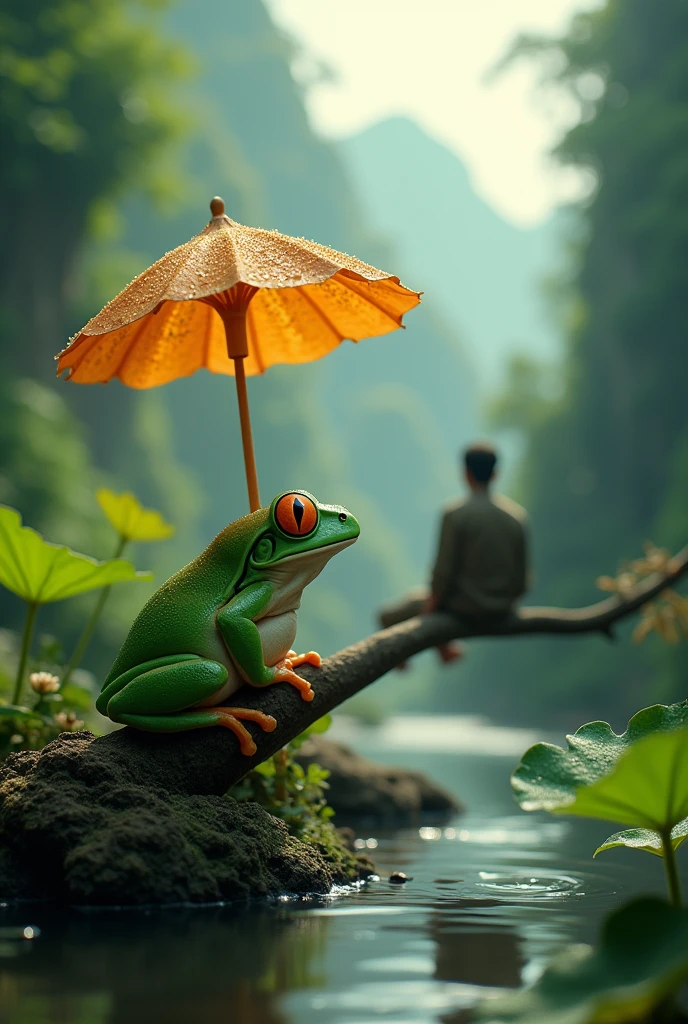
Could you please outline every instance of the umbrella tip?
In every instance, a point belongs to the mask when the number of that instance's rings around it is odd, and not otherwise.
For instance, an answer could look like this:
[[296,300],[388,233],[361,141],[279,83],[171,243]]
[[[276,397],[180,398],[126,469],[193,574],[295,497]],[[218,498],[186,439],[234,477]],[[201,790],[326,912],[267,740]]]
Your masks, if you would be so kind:
[[210,202],[210,210],[214,218],[215,217],[222,216],[225,211],[225,205],[223,199],[216,195]]

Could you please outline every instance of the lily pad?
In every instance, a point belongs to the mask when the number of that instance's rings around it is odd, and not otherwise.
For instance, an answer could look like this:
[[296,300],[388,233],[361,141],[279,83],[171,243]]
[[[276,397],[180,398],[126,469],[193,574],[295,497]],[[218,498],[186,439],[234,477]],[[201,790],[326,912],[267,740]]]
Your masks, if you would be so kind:
[[632,745],[619,759],[610,772],[591,784],[576,789],[572,800],[555,809],[565,813],[613,821],[640,828],[667,832],[688,816],[688,727],[670,732],[650,735]]
[[96,493],[96,498],[105,515],[118,534],[124,539],[135,542],[148,542],[169,539],[175,532],[175,527],[166,521],[159,511],[144,507],[132,493],[128,492],[118,494],[106,488],[101,488]]
[[[631,825],[652,828],[647,819],[630,821],[626,815],[591,813],[591,802],[586,799],[586,810],[579,798],[583,787],[591,787],[610,772],[623,754],[640,741],[655,735],[667,734],[688,724],[688,700],[669,706],[655,705],[639,712],[630,720],[627,730],[621,735],[614,733],[609,724],[604,722],[589,723],[567,738],[568,750],[550,743],[539,743],[527,750],[512,777],[512,788],[521,807],[526,811],[544,810],[579,814],[608,819]],[[688,815],[688,811],[680,817],[676,818],[672,825]]]
[[[642,850],[663,857],[662,837],[660,833],[652,829],[633,828],[612,835],[594,852],[593,857],[607,850],[620,847]],[[672,846],[675,851],[688,837],[688,818],[672,828],[670,835]]]
[[688,975],[688,911],[673,907],[656,898],[644,898],[633,902],[610,916],[604,924],[598,948],[580,945],[569,947],[552,960],[537,983],[529,988],[484,1000],[477,1008],[478,1019],[498,1024],[609,1024],[641,1020],[672,993]]
[[23,526],[20,514],[12,508],[0,505],[0,583],[16,595],[33,604],[43,604],[71,597],[83,592],[127,580],[151,580],[153,574],[137,572],[131,563],[121,558],[100,562],[62,546],[49,543],[33,529]]

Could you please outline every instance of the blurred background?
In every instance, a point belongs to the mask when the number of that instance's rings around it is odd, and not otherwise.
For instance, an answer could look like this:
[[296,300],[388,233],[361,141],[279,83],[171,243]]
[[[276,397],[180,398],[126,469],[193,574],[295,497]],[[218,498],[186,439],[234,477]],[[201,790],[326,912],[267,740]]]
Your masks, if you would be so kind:
[[[249,383],[263,496],[298,487],[351,508],[362,523],[362,539],[305,594],[298,645],[328,654],[372,631],[378,604],[427,579],[441,504],[459,491],[456,453],[471,440],[488,436],[502,451],[501,488],[530,510],[534,566],[532,603],[571,606],[598,600],[595,578],[640,555],[647,539],[675,550],[688,541],[688,428],[686,323],[688,310],[688,6],[681,0],[578,3],[573,0],[483,0],[351,0],[345,5],[316,0],[3,0],[0,16],[0,502],[13,506],[49,539],[104,558],[115,543],[93,497],[97,485],[133,491],[177,525],[175,540],[139,551],[137,561],[163,581],[246,509],[237,412],[231,383],[204,372],[147,393],[119,385],[83,387],[55,379],[54,355],[136,273],[205,226],[211,196],[222,194],[231,218],[318,240],[384,268],[425,296],[403,331],[341,348],[316,365],[276,368]],[[630,623],[613,645],[600,638],[474,641],[464,662],[442,672],[427,653],[405,674],[392,674],[355,700],[352,710],[371,719],[393,710],[487,712],[494,719],[577,727],[586,717],[606,717],[619,728],[639,706],[685,697],[686,649],[652,636],[640,647],[630,644]],[[117,588],[84,664],[100,682],[149,586]],[[57,634],[70,650],[94,595],[42,609],[39,631]],[[0,594],[0,624],[16,632],[23,609],[4,589]]]

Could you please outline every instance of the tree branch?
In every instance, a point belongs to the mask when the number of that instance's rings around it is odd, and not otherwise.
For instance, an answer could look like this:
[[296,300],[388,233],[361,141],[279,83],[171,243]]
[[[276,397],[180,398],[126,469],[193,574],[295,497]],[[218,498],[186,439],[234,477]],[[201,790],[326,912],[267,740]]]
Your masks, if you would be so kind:
[[241,755],[235,737],[225,729],[216,728],[169,735],[141,733],[127,727],[90,744],[101,765],[105,754],[142,784],[184,794],[222,794],[252,768],[276,752],[309,725],[414,654],[450,640],[470,637],[600,633],[611,637],[613,625],[639,609],[688,572],[688,546],[671,561],[669,572],[648,577],[622,598],[614,596],[587,607],[575,609],[526,607],[496,623],[477,629],[452,616],[437,613],[418,617],[382,630],[326,659],[320,668],[305,666],[298,671],[314,685],[315,698],[305,703],[291,686],[281,685],[260,690],[246,686],[231,698],[235,706],[257,708],[275,717],[278,724],[274,733],[261,733],[257,726],[248,725],[257,743],[258,751],[251,759]]

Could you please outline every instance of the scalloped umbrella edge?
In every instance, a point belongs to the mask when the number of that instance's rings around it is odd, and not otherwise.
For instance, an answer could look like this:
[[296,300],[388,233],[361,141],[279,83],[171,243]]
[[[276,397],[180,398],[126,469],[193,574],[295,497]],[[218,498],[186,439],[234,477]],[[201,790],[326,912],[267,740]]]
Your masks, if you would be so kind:
[[168,253],[132,281],[95,316],[57,357],[57,373],[76,383],[106,383],[115,377],[134,389],[148,389],[194,373],[200,368],[235,376],[250,512],[261,507],[245,376],[260,374],[275,363],[303,363],[321,358],[347,339],[355,342],[403,328],[403,315],[420,303],[422,295],[401,285],[399,278],[318,243],[240,224],[227,217],[222,199],[215,197],[210,204],[212,219],[200,234]]

